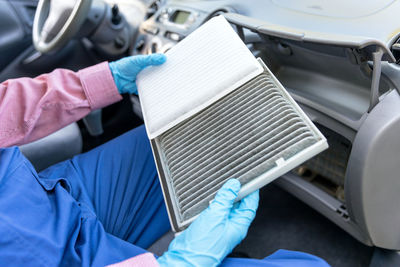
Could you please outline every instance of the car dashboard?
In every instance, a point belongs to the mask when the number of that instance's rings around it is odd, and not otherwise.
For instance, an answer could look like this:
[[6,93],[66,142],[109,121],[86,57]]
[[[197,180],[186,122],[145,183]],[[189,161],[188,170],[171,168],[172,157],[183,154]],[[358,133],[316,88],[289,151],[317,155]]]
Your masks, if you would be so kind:
[[275,183],[321,213],[364,244],[390,249],[400,250],[400,232],[396,229],[400,222],[400,194],[400,163],[398,153],[400,146],[396,132],[400,132],[400,77],[398,41],[400,33],[394,22],[395,13],[400,10],[400,3],[392,1],[366,2],[362,6],[344,1],[328,3],[308,0],[301,3],[294,1],[154,1],[147,18],[141,25],[131,54],[164,53],[210,18],[220,15],[225,16],[254,55],[261,58],[327,138],[330,148],[278,179]]

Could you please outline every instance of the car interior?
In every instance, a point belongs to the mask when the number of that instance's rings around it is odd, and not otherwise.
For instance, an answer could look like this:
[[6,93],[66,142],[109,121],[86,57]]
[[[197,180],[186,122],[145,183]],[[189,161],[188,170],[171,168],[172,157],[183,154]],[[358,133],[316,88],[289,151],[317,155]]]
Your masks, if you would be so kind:
[[[50,72],[56,68],[67,68],[75,71],[105,61],[112,61],[126,56],[166,52],[193,31],[211,18],[223,15],[255,56],[260,57],[327,139],[329,148],[262,189],[259,210],[246,238],[230,256],[263,258],[281,248],[306,252],[319,256],[333,266],[399,266],[400,262],[400,193],[400,144],[398,136],[400,129],[400,31],[396,18],[400,10],[400,0],[364,1],[269,0],[76,0],[72,1],[0,0],[0,81],[20,77],[31,77]],[[91,113],[83,119],[35,142],[21,146],[21,150],[39,171],[51,165],[93,148],[143,123],[140,101],[136,95],[124,95],[122,101]],[[159,255],[165,252],[174,234],[169,232],[147,250]]]

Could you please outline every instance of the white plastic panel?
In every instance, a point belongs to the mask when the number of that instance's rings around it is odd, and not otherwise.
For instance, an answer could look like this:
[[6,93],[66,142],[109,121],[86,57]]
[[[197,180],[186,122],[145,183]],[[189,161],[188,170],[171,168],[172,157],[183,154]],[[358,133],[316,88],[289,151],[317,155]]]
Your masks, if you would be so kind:
[[147,68],[138,75],[137,82],[147,132],[150,138],[154,138],[179,123],[198,112],[262,72],[262,68],[246,46],[241,40],[224,17],[220,16],[211,19],[180,42],[166,53],[167,60],[163,65]]

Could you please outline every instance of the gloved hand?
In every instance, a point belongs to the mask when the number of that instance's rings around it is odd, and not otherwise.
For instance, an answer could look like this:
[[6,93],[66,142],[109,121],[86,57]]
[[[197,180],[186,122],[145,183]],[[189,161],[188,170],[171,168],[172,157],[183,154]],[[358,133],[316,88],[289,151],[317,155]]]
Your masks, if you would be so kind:
[[121,59],[114,62],[110,62],[109,65],[112,74],[117,87],[120,94],[125,93],[137,94],[136,78],[137,74],[147,66],[158,65],[163,64],[166,60],[166,56],[163,54],[153,54],[149,55],[143,55],[126,57]]
[[208,208],[202,212],[196,220],[184,231],[172,241],[167,252],[157,259],[160,266],[218,266],[222,261],[233,249],[238,244],[243,240],[247,233],[249,227],[255,216],[259,200],[259,192],[257,191],[247,196],[237,203],[233,203],[238,194],[241,184],[237,179],[229,179],[218,192]]

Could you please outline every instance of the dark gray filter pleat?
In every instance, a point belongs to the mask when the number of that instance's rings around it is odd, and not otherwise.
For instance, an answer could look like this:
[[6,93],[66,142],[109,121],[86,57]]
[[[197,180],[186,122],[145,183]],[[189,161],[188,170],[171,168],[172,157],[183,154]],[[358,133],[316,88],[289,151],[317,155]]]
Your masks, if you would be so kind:
[[195,115],[156,138],[158,148],[156,157],[161,158],[165,178],[172,189],[169,196],[177,208],[177,221],[182,222],[193,217],[206,208],[224,182],[233,177],[237,178],[244,184],[275,167],[278,159],[282,158],[286,160],[308,147],[319,141],[320,137],[314,133],[282,93],[270,75],[265,72]]

